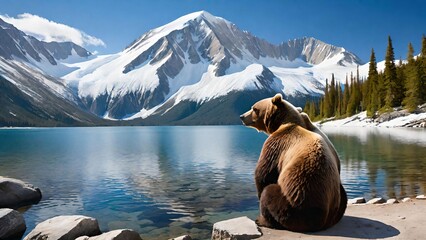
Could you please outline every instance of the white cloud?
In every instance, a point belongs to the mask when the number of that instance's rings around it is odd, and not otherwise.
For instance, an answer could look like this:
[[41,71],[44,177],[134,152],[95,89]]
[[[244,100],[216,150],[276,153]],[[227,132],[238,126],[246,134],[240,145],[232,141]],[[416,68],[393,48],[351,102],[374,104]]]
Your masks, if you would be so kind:
[[54,22],[39,16],[30,14],[29,13],[25,13],[17,16],[16,18],[5,15],[0,15],[3,20],[15,26],[15,27],[29,35],[33,36],[40,40],[47,42],[56,41],[58,42],[71,41],[79,45],[84,46],[92,45],[93,46],[101,46],[105,47],[106,45],[101,39],[91,36],[78,29],[59,23]]

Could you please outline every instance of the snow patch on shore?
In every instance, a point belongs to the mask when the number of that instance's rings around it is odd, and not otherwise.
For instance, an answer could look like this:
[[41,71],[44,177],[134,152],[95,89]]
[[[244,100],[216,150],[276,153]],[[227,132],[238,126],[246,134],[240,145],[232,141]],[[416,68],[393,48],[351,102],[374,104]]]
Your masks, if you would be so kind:
[[426,122],[426,113],[412,114],[405,116],[395,118],[389,121],[381,122],[377,122],[372,119],[367,117],[366,111],[357,114],[343,119],[333,120],[327,121],[322,123],[318,122],[314,123],[319,126],[330,127],[386,127],[390,128],[397,127],[405,127],[412,123],[419,122]]

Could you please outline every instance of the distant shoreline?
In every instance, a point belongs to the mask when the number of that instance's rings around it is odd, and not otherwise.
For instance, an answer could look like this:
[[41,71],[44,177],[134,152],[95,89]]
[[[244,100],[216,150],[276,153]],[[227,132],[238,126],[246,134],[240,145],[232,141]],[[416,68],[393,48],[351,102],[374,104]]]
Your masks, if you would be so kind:
[[326,120],[318,121],[313,123],[320,127],[373,127],[396,128],[405,127],[414,128],[426,128],[426,112],[415,114],[416,113],[406,114],[401,113],[405,110],[391,112],[387,118],[387,119],[382,117],[383,115],[375,119],[367,117],[366,111],[357,114],[343,119],[337,119],[331,118]]

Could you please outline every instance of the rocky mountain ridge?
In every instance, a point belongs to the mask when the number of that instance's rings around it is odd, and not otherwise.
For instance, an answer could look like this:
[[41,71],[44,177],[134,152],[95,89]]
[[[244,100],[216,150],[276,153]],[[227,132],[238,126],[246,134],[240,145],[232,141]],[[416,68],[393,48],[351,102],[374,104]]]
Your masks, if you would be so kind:
[[[335,74],[337,79],[343,81],[345,74],[356,69],[360,62],[358,57],[342,48],[334,46],[313,38],[305,37],[274,45],[247,32],[239,29],[236,25],[222,18],[214,16],[207,12],[201,11],[183,16],[170,23],[147,32],[119,53],[101,56],[93,56],[85,49],[73,43],[43,42],[29,36],[0,19],[0,69],[3,79],[19,87],[40,90],[44,87],[55,96],[70,102],[84,112],[87,111],[101,118],[117,120],[128,120],[127,124],[239,124],[238,116],[259,99],[271,96],[278,92],[295,105],[303,106],[306,99],[317,98],[323,94],[325,79]],[[29,76],[32,71],[34,76],[44,75],[40,78],[34,77],[33,85],[38,81],[41,85],[33,86],[24,81],[22,75]],[[24,95],[32,97],[36,95],[27,94],[28,90]]]
[[[342,48],[333,46],[313,38],[303,38],[276,45],[254,36],[248,32],[240,30],[236,25],[222,18],[214,16],[204,11],[186,15],[170,23],[145,33],[122,52],[95,59],[81,65],[77,64],[72,66],[80,69],[63,77],[69,86],[74,87],[91,112],[106,118],[121,119],[131,119],[170,115],[172,109],[185,102],[184,106],[178,108],[190,108],[187,104],[197,106],[184,114],[184,118],[195,113],[196,109],[203,104],[222,97],[222,103],[234,95],[257,95],[262,98],[281,91],[288,98],[300,103],[308,97],[316,97],[321,96],[325,81],[324,75],[331,76],[332,68],[336,67],[346,71],[361,63],[358,57]],[[241,106],[222,104],[223,108],[235,108],[242,112]],[[238,114],[233,114],[233,122],[236,123]]]

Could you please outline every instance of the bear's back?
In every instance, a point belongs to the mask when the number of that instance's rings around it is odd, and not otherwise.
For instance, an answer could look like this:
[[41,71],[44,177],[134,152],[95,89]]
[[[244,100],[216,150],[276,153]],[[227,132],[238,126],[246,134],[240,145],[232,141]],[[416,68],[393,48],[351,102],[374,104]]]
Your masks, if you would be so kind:
[[[282,186],[283,192],[294,205],[307,205],[311,206],[315,205],[333,202],[334,198],[339,197],[339,192],[331,192],[327,189],[339,189],[339,172],[335,162],[333,154],[327,143],[320,134],[306,130],[305,128],[296,125],[290,126],[284,125],[271,135],[275,140],[281,139],[281,144],[286,144],[282,151],[279,161],[279,169],[280,175],[278,179],[278,184]],[[327,208],[329,206],[318,206]]]

